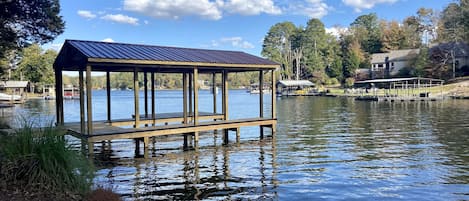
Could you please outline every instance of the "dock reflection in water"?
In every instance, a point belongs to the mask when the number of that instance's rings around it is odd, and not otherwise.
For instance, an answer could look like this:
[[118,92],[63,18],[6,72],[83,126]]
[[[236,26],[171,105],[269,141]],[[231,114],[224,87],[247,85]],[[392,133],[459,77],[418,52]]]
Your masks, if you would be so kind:
[[179,137],[172,137],[158,138],[154,148],[152,145],[152,155],[150,159],[136,158],[130,155],[121,157],[121,153],[133,148],[132,140],[112,141],[110,150],[107,142],[101,145],[96,155],[96,163],[100,165],[100,169],[97,173],[96,184],[111,187],[127,199],[185,200],[204,199],[278,199],[276,190],[278,182],[276,178],[277,167],[276,158],[276,137],[268,137],[263,140],[233,141],[228,145],[222,145],[221,135],[210,132],[201,134],[201,146],[195,147],[191,150],[183,152]]

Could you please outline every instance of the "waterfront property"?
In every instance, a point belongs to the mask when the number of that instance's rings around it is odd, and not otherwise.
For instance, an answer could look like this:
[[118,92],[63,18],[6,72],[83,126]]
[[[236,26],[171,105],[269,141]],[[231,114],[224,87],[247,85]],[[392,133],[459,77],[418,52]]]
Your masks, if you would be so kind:
[[[356,82],[355,85],[362,87],[366,89],[359,90],[361,94],[355,99],[360,100],[385,101],[404,101],[433,100],[442,99],[441,92],[439,97],[438,94],[430,94],[429,88],[431,87],[444,85],[444,80],[429,78],[413,77],[411,78],[403,78],[381,79],[377,79],[361,81]],[[384,93],[378,93],[378,88],[384,88]]]
[[10,80],[8,81],[0,82],[0,89],[4,93],[0,93],[0,101],[14,103],[24,103],[26,98],[26,91],[29,86],[29,82],[27,81],[14,81]]
[[410,67],[410,62],[417,57],[419,53],[419,49],[407,49],[405,50],[393,50],[387,53],[376,53],[371,55],[372,59],[371,60],[371,78],[375,79],[384,78],[388,78],[397,75],[402,68]]
[[[269,127],[275,132],[276,121],[275,84],[275,76],[274,72],[278,64],[265,59],[241,52],[229,51],[194,49],[143,45],[74,40],[66,40],[54,64],[56,84],[56,106],[57,124],[66,128],[73,135],[82,139],[84,144],[88,144],[89,153],[93,153],[93,143],[106,140],[123,139],[136,139],[136,148],[143,140],[146,155],[150,137],[179,134],[184,135],[184,147],[190,142],[197,144],[199,137],[199,132],[224,129],[224,142],[228,144],[228,131],[234,130],[239,138],[239,128],[246,126],[260,126],[262,139],[264,127]],[[265,72],[271,72],[272,97],[271,114],[264,117],[263,100],[263,90],[260,91],[259,100],[259,114],[258,118],[240,119],[228,119],[228,79],[229,73],[254,71],[259,72],[259,84],[263,85]],[[156,73],[175,73],[182,74],[183,90],[183,112],[158,114],[154,111],[157,103],[155,99],[155,77]],[[111,83],[110,72],[132,72],[134,81],[134,114],[128,114],[128,119],[111,119]],[[79,79],[80,122],[64,122],[64,98],[62,93],[62,71],[78,71]],[[221,75],[222,90],[222,107],[220,113],[216,105],[216,93],[213,93],[213,111],[199,111],[199,84],[198,79],[200,73],[212,74],[212,84],[215,85],[217,75]],[[107,116],[106,121],[93,121],[91,72],[106,72]],[[139,91],[139,73],[143,73],[144,99],[144,113],[140,114]],[[148,97],[149,91],[151,98],[149,104]],[[151,89],[148,91],[148,82]],[[213,85],[211,89],[217,89]]]
[[281,96],[303,96],[314,95],[318,94],[313,91],[314,83],[311,82],[307,80],[279,80],[277,84],[278,89],[280,97]]

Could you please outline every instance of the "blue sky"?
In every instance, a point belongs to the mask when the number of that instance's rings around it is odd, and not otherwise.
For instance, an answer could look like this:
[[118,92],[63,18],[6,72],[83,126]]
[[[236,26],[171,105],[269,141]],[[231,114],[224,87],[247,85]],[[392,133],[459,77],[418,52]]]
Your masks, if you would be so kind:
[[51,43],[44,45],[45,47],[58,49],[65,39],[72,39],[121,42],[196,48],[235,50],[247,52],[256,55],[260,55],[263,38],[271,26],[279,22],[290,21],[297,25],[305,25],[310,18],[319,18],[328,29],[336,26],[347,27],[357,16],[374,12],[378,14],[379,18],[387,20],[401,20],[408,16],[415,14],[419,7],[433,8],[440,11],[453,0],[78,0],[61,0],[61,14],[67,24],[64,33]]

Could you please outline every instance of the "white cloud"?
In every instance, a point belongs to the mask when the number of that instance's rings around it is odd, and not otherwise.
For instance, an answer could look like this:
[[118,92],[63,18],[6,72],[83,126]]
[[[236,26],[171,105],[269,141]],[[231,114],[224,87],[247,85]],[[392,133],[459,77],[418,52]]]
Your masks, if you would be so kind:
[[326,29],[326,33],[328,33],[336,37],[340,37],[341,34],[345,34],[347,32],[348,28],[344,27],[343,27],[335,26],[337,27],[325,28]]
[[92,11],[83,10],[79,10],[78,9],[77,14],[80,16],[84,18],[91,19],[96,18],[96,15],[91,12]]
[[147,25],[149,24],[149,21],[148,20],[144,20],[144,24]]
[[274,5],[274,2],[271,0],[259,0],[255,1],[249,0],[229,0],[229,1],[223,4],[223,9],[231,13],[235,13],[243,15],[257,15],[263,13],[271,14],[276,15],[281,14],[282,12],[280,8]]
[[133,17],[128,16],[120,14],[108,14],[106,15],[101,17],[101,19],[107,20],[119,23],[135,25],[138,25],[138,19]]
[[241,37],[227,37],[217,40],[212,40],[211,46],[213,47],[217,47],[222,45],[226,45],[227,44],[237,48],[250,49],[254,48],[254,45],[251,43],[247,41],[246,41]]
[[43,45],[43,48],[49,50],[49,49],[52,50],[56,50],[54,51],[59,52],[63,46],[64,43],[49,43],[51,44],[47,44]]
[[116,42],[111,38],[106,38],[100,41],[104,42]]
[[249,0],[160,0],[156,1],[148,0],[124,0],[124,9],[128,11],[138,12],[139,13],[157,18],[163,18],[178,19],[189,16],[197,16],[205,19],[214,20],[218,20],[222,18],[224,13],[238,14],[243,15],[258,15],[262,13],[270,14],[274,15],[281,14],[283,10],[274,4],[273,0],[259,0],[255,1]]
[[355,12],[360,12],[364,9],[369,9],[373,8],[376,4],[388,3],[392,4],[399,0],[342,0],[342,2],[346,5],[353,7],[355,10]]
[[224,3],[220,0],[214,2],[207,0],[160,0],[156,1],[148,0],[124,0],[124,9],[129,11],[133,11],[157,18],[167,18],[178,19],[185,16],[199,16],[205,19],[217,20],[222,18],[222,11],[218,8]]
[[328,13],[332,8],[332,7],[328,5],[323,1],[325,0],[308,0],[304,1],[300,1],[290,2],[290,4],[288,8],[287,7],[288,12],[296,14],[301,15],[307,16],[311,18],[317,18],[319,19],[327,15]]

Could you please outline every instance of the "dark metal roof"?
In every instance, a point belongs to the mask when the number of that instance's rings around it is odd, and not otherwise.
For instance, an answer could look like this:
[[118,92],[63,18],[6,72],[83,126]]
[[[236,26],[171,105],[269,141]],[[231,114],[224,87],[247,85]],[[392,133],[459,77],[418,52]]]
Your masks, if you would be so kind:
[[92,41],[70,40],[66,40],[54,64],[55,67],[68,68],[66,67],[87,65],[91,63],[98,66],[100,62],[112,63],[139,64],[155,65],[178,66],[209,66],[214,67],[218,65],[226,67],[264,67],[275,68],[278,64],[269,60],[242,52],[238,51],[211,50],[203,49],[184,48],[134,44],[115,43]]

